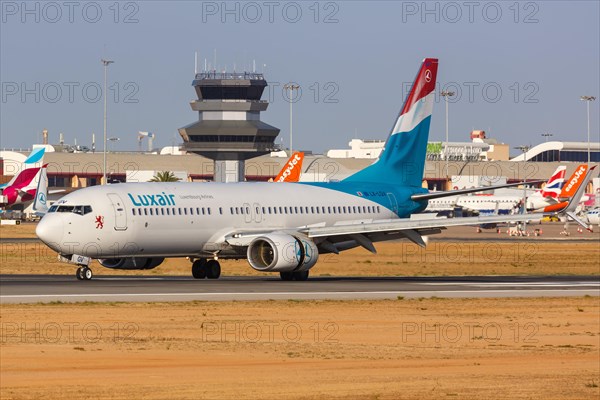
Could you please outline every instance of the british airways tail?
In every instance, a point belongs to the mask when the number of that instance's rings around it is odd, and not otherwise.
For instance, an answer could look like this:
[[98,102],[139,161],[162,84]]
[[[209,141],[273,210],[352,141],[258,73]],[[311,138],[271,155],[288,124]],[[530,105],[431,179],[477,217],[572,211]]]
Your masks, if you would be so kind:
[[566,168],[565,166],[559,166],[552,175],[541,192],[542,197],[558,199],[564,185],[565,178]]
[[425,163],[427,145],[435,93],[434,94],[439,59],[431,58],[424,59],[410,91],[392,129],[379,158],[375,163],[343,180],[350,182],[363,182],[390,183],[402,186],[421,187]]

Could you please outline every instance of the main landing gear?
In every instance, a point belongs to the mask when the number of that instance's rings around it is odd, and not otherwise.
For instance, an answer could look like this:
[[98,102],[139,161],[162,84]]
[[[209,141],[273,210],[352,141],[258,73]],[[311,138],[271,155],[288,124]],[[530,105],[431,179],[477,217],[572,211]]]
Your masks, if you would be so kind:
[[93,276],[93,273],[91,269],[87,266],[79,266],[76,272],[76,276],[78,280],[91,280]]
[[280,276],[283,281],[305,281],[308,279],[309,275],[309,271],[307,269],[306,271],[288,272],[280,272]]
[[206,278],[211,279],[218,279],[221,273],[221,269],[220,265],[218,261],[213,259],[209,260],[202,258],[194,261],[192,265],[192,274],[195,279],[202,279]]

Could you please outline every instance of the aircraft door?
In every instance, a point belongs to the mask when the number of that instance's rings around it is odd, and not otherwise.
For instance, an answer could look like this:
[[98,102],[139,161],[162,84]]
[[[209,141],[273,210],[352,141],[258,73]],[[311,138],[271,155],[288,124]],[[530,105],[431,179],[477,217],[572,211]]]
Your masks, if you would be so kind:
[[124,204],[121,198],[118,194],[114,193],[109,193],[107,195],[111,202],[113,207],[114,213],[114,229],[118,231],[122,231],[127,229],[127,216]]
[[392,193],[387,193],[387,195],[390,201],[391,210],[397,215],[398,215],[398,206],[396,198],[394,194]]

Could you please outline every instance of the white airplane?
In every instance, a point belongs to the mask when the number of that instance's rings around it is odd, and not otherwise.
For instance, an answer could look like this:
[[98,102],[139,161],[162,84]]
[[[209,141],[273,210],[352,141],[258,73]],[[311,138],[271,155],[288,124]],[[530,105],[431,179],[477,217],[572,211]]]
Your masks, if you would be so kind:
[[[521,190],[511,189],[505,189],[493,194],[478,194],[443,198],[430,201],[425,212],[435,212],[452,211],[456,207],[476,212],[480,215],[494,215],[511,214],[517,212],[522,206],[523,195]],[[588,170],[586,163],[577,167],[565,185],[566,166],[559,166],[548,180],[544,188],[527,195],[526,202],[528,211],[551,212],[559,212],[568,205],[568,201],[578,189]]]
[[[374,242],[405,238],[425,247],[427,235],[438,233],[447,226],[523,220],[525,215],[513,216],[475,217],[450,220],[443,218],[409,218],[425,209],[429,199],[490,189],[489,187],[430,193],[421,187],[430,124],[434,99],[438,60],[429,58],[423,61],[412,88],[388,138],[380,158],[373,164],[340,182],[318,183],[270,183],[254,182],[232,183],[136,183],[93,186],[70,193],[55,203],[37,226],[36,235],[48,246],[59,253],[61,260],[78,265],[77,279],[92,279],[91,260],[96,258],[102,266],[115,269],[151,269],[161,264],[165,257],[188,257],[192,262],[192,275],[196,278],[219,278],[221,270],[218,259],[247,259],[253,269],[265,272],[279,272],[283,280],[306,280],[321,253],[335,253],[361,246],[375,254]],[[526,214],[527,219],[541,218],[541,214]]]
[[600,208],[595,208],[586,212],[586,216],[589,224],[591,225],[595,225],[600,226]]

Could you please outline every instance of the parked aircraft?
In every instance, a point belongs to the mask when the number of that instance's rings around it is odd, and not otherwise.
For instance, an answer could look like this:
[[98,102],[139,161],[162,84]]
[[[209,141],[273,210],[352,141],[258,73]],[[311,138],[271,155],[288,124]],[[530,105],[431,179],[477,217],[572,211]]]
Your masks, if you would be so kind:
[[0,186],[0,207],[5,209],[22,204],[26,206],[32,202],[36,197],[38,187],[43,171],[46,167],[43,163],[45,148],[39,148],[32,151],[24,162],[24,168],[19,172],[6,184]]
[[286,163],[282,168],[279,173],[274,180],[274,182],[298,182],[302,171],[302,165],[304,158],[304,152],[294,152]]

